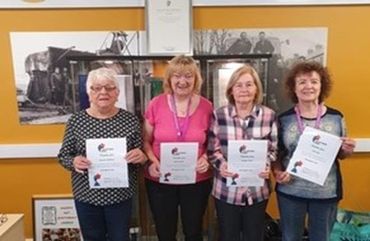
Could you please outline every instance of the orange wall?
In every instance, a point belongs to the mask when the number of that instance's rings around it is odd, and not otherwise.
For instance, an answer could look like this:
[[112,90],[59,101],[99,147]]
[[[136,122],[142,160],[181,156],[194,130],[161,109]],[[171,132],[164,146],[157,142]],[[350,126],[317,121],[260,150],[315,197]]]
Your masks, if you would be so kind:
[[[214,7],[194,8],[194,29],[227,28],[274,28],[297,27],[328,27],[328,64],[334,77],[334,90],[327,103],[339,109],[345,114],[350,136],[355,137],[370,137],[370,112],[368,107],[370,88],[369,82],[370,70],[370,6],[331,6],[327,7],[237,7],[222,8]],[[114,30],[144,30],[144,10],[139,8],[128,8],[125,9],[29,10],[0,10],[0,74],[1,78],[0,99],[1,116],[0,121],[0,144],[21,143],[37,143],[60,142],[63,134],[64,125],[56,125],[21,126],[18,121],[9,35],[11,31],[83,31]],[[70,193],[70,187],[69,174],[60,167],[55,159],[20,159],[8,160],[2,159],[0,163],[0,212],[16,212],[25,213],[25,221],[26,237],[32,237],[32,219],[31,196],[35,194],[49,194]],[[345,199],[340,203],[342,207],[370,212],[370,195],[368,185],[370,181],[370,153],[366,154],[356,154],[350,159],[343,161],[342,168],[344,177]],[[278,215],[273,198],[269,205],[269,212],[274,215]]]

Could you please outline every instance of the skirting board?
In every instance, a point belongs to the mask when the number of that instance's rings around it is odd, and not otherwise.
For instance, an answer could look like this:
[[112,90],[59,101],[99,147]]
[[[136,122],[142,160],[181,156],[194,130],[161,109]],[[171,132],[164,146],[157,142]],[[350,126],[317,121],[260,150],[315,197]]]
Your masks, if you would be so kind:
[[[62,143],[41,143],[39,144],[0,144],[0,159],[24,158],[56,158],[56,157]],[[370,138],[355,138],[356,144],[355,152],[358,153],[370,152]]]

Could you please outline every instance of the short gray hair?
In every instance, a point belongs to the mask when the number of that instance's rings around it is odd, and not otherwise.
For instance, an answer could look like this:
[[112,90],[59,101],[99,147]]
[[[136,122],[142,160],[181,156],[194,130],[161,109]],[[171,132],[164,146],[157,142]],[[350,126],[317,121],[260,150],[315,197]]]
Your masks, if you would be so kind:
[[114,84],[118,91],[119,89],[119,83],[117,77],[116,78],[117,73],[112,69],[106,68],[107,67],[102,67],[97,69],[96,69],[89,72],[86,83],[86,92],[89,93],[90,93],[92,84],[94,82],[101,79],[107,79],[113,81]]

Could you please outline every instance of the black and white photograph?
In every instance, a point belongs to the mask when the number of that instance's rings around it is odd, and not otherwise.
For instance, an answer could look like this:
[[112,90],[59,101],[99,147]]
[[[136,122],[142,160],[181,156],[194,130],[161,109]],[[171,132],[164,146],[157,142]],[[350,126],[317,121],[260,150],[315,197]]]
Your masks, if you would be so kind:
[[[146,54],[146,41],[144,32],[131,31],[89,32],[14,32],[10,33],[19,120],[21,124],[46,124],[65,123],[71,114],[86,107],[87,97],[84,84],[89,70],[102,66],[114,68],[126,85],[122,89],[119,103],[124,109],[132,110],[145,107],[133,104],[138,101],[148,102],[133,95],[131,89],[146,85],[144,77],[148,75],[152,76],[152,61],[145,61],[137,66],[132,66],[126,61],[89,61],[73,64],[68,59],[69,57],[110,56],[137,56]],[[313,60],[326,64],[327,34],[327,28],[275,28],[273,29],[223,29],[194,31],[194,55],[232,55],[255,56],[233,63],[228,60],[210,66],[205,80],[208,89],[212,85],[211,94],[206,95],[214,102],[215,108],[223,105],[225,101],[225,85],[230,73],[241,64],[249,63],[259,71],[265,92],[264,102],[278,113],[292,104],[284,97],[282,82],[287,69],[297,61]]]
[[[284,98],[283,81],[285,73],[292,65],[298,61],[306,61],[313,60],[326,65],[327,39],[327,28],[298,28],[246,29],[225,29],[203,30],[194,32],[194,55],[258,55],[248,63],[259,70],[265,93],[264,103],[274,109],[278,113],[290,106],[290,101]],[[207,75],[214,77],[206,81],[215,82],[212,95],[215,107],[218,107],[226,103],[225,92],[226,82],[234,69],[238,67],[242,63],[232,63],[228,62],[218,66]],[[269,56],[267,61],[263,59],[263,55]]]
[[[136,31],[87,32],[83,31],[81,32],[14,32],[10,33],[15,84],[18,107],[19,120],[21,124],[46,124],[65,123],[72,113],[81,109],[82,98],[85,90],[81,88],[81,81],[86,81],[86,73],[81,72],[73,74],[71,64],[67,58],[71,56],[104,56],[127,55],[138,55],[140,52],[140,33]],[[108,67],[116,68],[118,75],[128,75],[131,83],[131,75],[123,71],[125,68],[113,63],[107,63]],[[122,90],[119,103],[130,104],[125,102],[125,92]],[[87,70],[94,68],[90,65]],[[128,81],[125,76],[125,81]]]

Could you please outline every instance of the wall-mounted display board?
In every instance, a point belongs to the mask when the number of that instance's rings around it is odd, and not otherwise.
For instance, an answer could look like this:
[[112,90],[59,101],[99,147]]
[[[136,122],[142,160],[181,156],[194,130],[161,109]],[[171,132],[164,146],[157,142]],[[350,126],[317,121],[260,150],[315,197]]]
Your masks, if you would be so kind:
[[[87,1],[83,0],[2,0],[0,4],[0,8],[98,8],[129,7],[143,7],[145,4],[145,0],[91,0]],[[296,0],[193,0],[193,6],[272,6],[279,5],[277,6],[288,5],[342,5],[365,4],[370,4],[370,0]],[[172,2],[171,0],[165,2]]]
[[148,54],[161,55],[192,54],[192,34],[193,30],[192,21],[192,1],[190,0],[185,1],[181,0],[158,0],[154,1],[150,0],[146,0],[146,25]]

